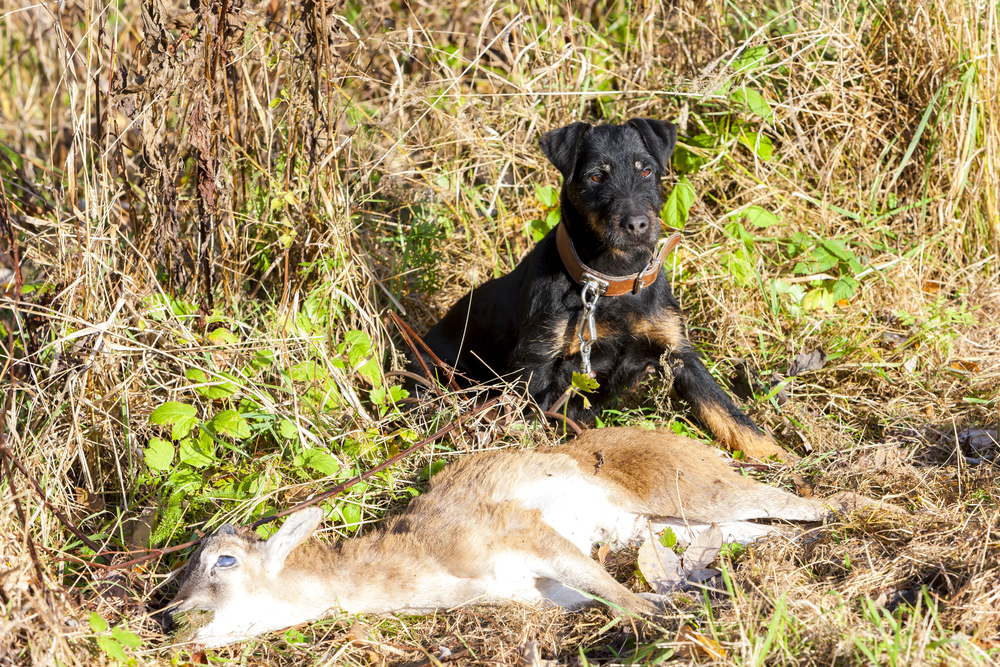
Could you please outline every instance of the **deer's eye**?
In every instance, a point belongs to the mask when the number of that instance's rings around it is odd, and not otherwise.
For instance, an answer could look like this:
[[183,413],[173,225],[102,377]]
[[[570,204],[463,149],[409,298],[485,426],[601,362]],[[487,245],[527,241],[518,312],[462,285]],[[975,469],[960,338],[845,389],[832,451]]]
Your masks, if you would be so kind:
[[219,557],[216,565],[219,567],[227,568],[232,566],[236,564],[236,558],[231,556],[223,555]]
[[597,173],[591,176],[591,180],[596,183],[600,183],[605,179],[605,175],[602,173]]

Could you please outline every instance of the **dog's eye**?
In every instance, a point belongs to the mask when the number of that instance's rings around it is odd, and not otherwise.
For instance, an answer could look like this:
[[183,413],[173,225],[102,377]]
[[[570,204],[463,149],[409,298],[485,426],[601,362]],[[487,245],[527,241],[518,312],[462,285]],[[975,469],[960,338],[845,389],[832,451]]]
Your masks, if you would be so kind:
[[604,174],[602,173],[597,173],[593,175],[592,174],[591,180],[596,183],[601,183],[605,178]]
[[228,555],[223,555],[219,557],[216,565],[219,567],[226,568],[230,567],[236,564],[236,558]]
[[645,168],[641,173],[642,178],[643,177],[648,177],[651,173],[651,169],[647,168]]

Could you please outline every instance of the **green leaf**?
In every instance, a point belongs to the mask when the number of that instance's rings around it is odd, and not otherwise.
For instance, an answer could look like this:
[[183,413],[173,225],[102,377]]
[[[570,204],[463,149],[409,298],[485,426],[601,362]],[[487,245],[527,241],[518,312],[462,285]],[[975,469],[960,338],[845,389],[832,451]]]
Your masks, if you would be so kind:
[[341,467],[336,458],[329,453],[320,449],[308,449],[297,455],[293,461],[293,465],[301,468],[306,467],[310,468],[326,476],[337,474]]
[[172,432],[171,437],[176,440],[187,436],[197,423],[195,406],[173,401],[168,401],[154,410],[150,415],[149,419],[151,423],[159,425],[172,425]]
[[667,199],[664,208],[661,212],[661,219],[666,226],[673,229],[683,229],[688,219],[690,209],[695,199],[695,190],[686,176],[682,176],[673,189]]
[[109,656],[119,661],[126,662],[128,658],[120,644],[112,638],[105,636],[98,636],[96,639],[98,646]]
[[372,354],[372,344],[370,338],[367,333],[353,329],[345,334],[343,348],[347,349],[348,361],[352,369],[356,367],[364,358]]
[[743,212],[743,216],[753,225],[761,228],[765,228],[780,222],[780,219],[774,214],[759,206],[754,205],[749,207]]
[[664,530],[660,538],[660,543],[664,546],[669,548],[673,548],[677,543],[677,539],[676,535],[673,530],[669,527],[664,529]]
[[795,304],[800,304],[806,293],[806,288],[799,284],[790,284],[778,279],[773,282],[776,293],[787,295],[792,299]]
[[732,253],[728,253],[723,256],[723,261],[729,274],[733,277],[739,286],[746,286],[750,282],[753,275],[753,261],[746,247],[743,247]]
[[821,308],[827,312],[833,312],[834,302],[832,293],[823,288],[816,288],[808,292],[802,300],[802,307],[806,310],[817,310]]
[[596,379],[578,372],[572,372],[571,386],[581,393],[594,393],[600,386]]
[[376,357],[374,348],[368,333],[356,330],[345,333],[344,342],[338,348],[339,353],[347,355],[349,370],[356,373],[375,387],[381,386],[382,382],[381,367]]
[[750,47],[742,51],[740,55],[733,60],[732,64],[736,71],[750,71],[758,68],[765,63],[768,53],[768,48],[765,44],[760,46]]
[[537,219],[530,222],[527,230],[536,242],[540,241],[553,229],[558,225],[561,219],[561,215],[560,210],[556,209],[549,212],[544,221]]
[[849,299],[855,294],[859,285],[858,281],[852,277],[848,276],[843,276],[834,282],[831,288],[832,297],[835,302],[842,299]]
[[238,338],[228,330],[223,328],[218,328],[209,333],[207,339],[208,337],[209,342],[215,345],[226,345],[235,344],[238,342]]
[[328,377],[328,371],[324,368],[311,361],[307,361],[294,365],[288,369],[288,374],[291,379],[296,382],[314,382],[323,380]]
[[[210,381],[208,375],[200,369],[196,368],[188,368],[185,374],[186,378],[198,384],[194,389],[201,396],[214,400],[228,397],[232,395],[236,392],[236,386],[230,380],[225,380],[220,382],[214,381]],[[228,374],[220,374],[220,376],[227,377],[233,377]]]
[[95,633],[99,633],[107,631],[108,627],[106,620],[101,617],[97,612],[92,612],[89,619],[89,624],[91,628]]
[[560,223],[561,219],[561,211],[557,209],[550,211],[546,217],[545,224],[549,231],[553,230]]
[[170,468],[174,457],[174,448],[172,444],[158,437],[152,437],[149,441],[149,446],[143,450],[145,462],[151,469],[159,471],[165,471]]
[[215,460],[214,451],[203,447],[203,442],[200,437],[197,442],[191,438],[185,438],[180,442],[179,449],[179,457],[182,462],[196,468],[202,468],[212,464]]
[[[348,524],[348,529],[353,524],[359,524],[361,520],[361,509],[359,505],[351,503],[348,503],[341,506],[340,510],[346,524]],[[357,529],[357,525],[355,525],[353,529]]]
[[265,350],[256,350],[250,364],[257,370],[272,365],[274,361],[274,355],[273,351],[265,349]]
[[766,135],[761,132],[748,132],[742,128],[738,137],[738,141],[755,153],[758,158],[764,161],[769,161],[773,156],[773,145],[771,139]]
[[112,631],[112,636],[123,645],[132,648],[137,648],[142,645],[142,639],[138,636],[132,633],[120,626],[116,626]]
[[797,263],[793,270],[796,274],[806,275],[825,272],[838,266],[840,261],[838,257],[832,254],[823,246],[818,246],[811,251],[807,257],[807,261]]
[[540,186],[536,185],[536,194],[539,201],[548,208],[555,208],[559,202],[559,192],[556,188],[549,186]]
[[851,251],[847,249],[843,242],[834,240],[827,240],[822,243],[822,247],[826,249],[830,254],[845,262],[855,259],[855,254]]
[[245,440],[251,436],[250,426],[244,417],[239,412],[230,409],[220,412],[213,418],[212,423],[217,434],[228,436],[238,440]]
[[304,634],[300,631],[294,628],[292,628],[285,631],[284,636],[286,643],[291,644],[301,644],[307,641]]
[[423,467],[419,475],[420,480],[428,480],[434,475],[440,472],[447,464],[445,460],[437,460],[426,466]]
[[761,93],[751,88],[741,87],[730,93],[729,98],[732,103],[743,106],[752,113],[767,121],[771,120],[773,112],[769,104]]
[[709,152],[715,149],[717,141],[713,135],[707,134],[699,134],[684,140],[684,144],[678,144],[673,155],[673,164],[676,171],[681,174],[693,174],[700,170],[710,159]]
[[202,479],[200,475],[195,473],[188,467],[179,467],[170,474],[167,481],[169,486],[180,491],[186,489],[186,487],[200,485]]
[[295,423],[287,419],[282,419],[279,423],[278,428],[280,435],[285,438],[293,439],[298,437],[298,429]]
[[744,244],[748,249],[752,249],[754,246],[754,236],[738,221],[728,223],[724,227],[724,231],[734,239]]

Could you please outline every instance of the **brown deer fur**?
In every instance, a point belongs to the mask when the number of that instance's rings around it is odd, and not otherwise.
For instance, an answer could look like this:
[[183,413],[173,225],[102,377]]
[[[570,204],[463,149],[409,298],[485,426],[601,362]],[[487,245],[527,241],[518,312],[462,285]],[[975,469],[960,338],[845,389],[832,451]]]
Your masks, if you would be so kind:
[[653,615],[657,605],[620,585],[589,555],[594,542],[626,543],[648,533],[647,517],[681,517],[690,522],[735,522],[761,518],[816,521],[861,500],[851,493],[832,502],[806,499],[742,476],[715,449],[668,432],[628,428],[588,430],[576,440],[558,447],[478,453],[455,461],[432,479],[431,488],[379,531],[333,545],[307,540],[322,521],[322,511],[314,507],[294,513],[268,541],[240,534],[227,524],[204,541],[189,563],[186,580],[173,604],[178,611],[201,609],[215,612],[212,620],[199,629],[193,641],[204,646],[222,644],[318,618],[337,610],[355,613],[421,612],[472,603],[514,600],[546,602],[573,609],[589,602],[592,595],[631,613]]

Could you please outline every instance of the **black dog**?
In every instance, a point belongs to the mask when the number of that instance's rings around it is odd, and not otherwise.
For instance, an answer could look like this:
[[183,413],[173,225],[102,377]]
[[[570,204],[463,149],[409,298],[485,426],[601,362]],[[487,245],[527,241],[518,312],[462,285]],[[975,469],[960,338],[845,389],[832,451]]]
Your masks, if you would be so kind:
[[[488,382],[500,377],[525,383],[532,398],[545,410],[559,404],[589,347],[591,371],[600,385],[585,407],[583,397],[572,397],[566,407],[571,420],[588,421],[659,366],[665,352],[676,392],[692,406],[697,416],[729,447],[755,457],[788,454],[743,414],[714,380],[687,338],[683,316],[660,264],[672,244],[657,255],[656,248],[660,235],[659,212],[663,204],[661,180],[676,143],[676,125],[662,121],[636,118],[621,126],[592,126],[582,121],[544,134],[539,141],[543,152],[563,176],[560,227],[548,234],[509,275],[489,281],[458,301],[426,337],[426,343],[443,361],[456,367],[460,375],[475,382]],[[585,317],[581,285],[593,306],[593,329]],[[419,372],[419,363],[413,359],[409,370]]]

